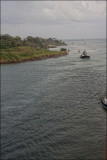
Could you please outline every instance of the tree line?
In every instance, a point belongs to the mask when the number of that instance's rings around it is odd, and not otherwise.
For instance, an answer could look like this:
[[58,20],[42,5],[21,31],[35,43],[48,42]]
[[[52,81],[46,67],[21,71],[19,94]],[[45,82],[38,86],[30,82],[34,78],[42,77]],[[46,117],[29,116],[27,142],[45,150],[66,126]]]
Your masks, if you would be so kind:
[[0,47],[1,49],[5,49],[21,46],[28,46],[38,49],[42,48],[47,49],[51,47],[54,47],[62,45],[66,45],[66,43],[61,40],[58,40],[54,38],[50,38],[46,39],[39,37],[35,37],[29,36],[25,37],[27,38],[21,39],[21,37],[17,36],[14,37],[8,34],[2,34],[4,35],[0,35]]

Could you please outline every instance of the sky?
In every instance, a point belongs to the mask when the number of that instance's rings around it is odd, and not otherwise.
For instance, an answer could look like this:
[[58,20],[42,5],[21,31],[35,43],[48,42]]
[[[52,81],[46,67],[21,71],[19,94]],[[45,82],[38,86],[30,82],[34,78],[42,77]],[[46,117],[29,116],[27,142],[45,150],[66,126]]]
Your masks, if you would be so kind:
[[1,1],[1,34],[9,34],[13,36],[19,36],[22,38],[24,38],[28,36],[48,38],[51,37],[59,39],[79,39],[83,38],[90,39],[102,38],[106,38],[106,1],[100,1],[96,0],[98,1]]

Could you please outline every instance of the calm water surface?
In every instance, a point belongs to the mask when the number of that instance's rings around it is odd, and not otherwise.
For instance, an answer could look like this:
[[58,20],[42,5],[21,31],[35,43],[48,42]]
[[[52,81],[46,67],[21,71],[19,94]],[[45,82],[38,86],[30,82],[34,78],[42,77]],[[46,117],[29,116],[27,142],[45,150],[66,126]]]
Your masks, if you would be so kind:
[[[68,46],[65,47],[70,49],[69,55],[57,58],[36,61],[32,61],[15,64],[7,64],[1,66],[1,141],[2,145],[1,149],[2,155],[2,160],[67,160],[101,160],[103,156],[106,137],[106,113],[101,104],[100,98],[106,94],[106,44],[105,40],[87,40],[87,49],[88,53],[91,57],[91,59],[87,60],[79,58],[78,49],[82,49],[83,42],[76,40],[66,40]],[[60,46],[56,49],[59,50]]]

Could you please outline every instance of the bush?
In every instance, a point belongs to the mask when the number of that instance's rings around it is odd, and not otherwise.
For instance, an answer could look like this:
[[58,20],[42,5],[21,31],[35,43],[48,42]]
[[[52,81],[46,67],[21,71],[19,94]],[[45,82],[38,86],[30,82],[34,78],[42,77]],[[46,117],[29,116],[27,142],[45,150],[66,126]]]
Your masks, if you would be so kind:
[[60,51],[67,51],[67,49],[65,48],[61,48]]

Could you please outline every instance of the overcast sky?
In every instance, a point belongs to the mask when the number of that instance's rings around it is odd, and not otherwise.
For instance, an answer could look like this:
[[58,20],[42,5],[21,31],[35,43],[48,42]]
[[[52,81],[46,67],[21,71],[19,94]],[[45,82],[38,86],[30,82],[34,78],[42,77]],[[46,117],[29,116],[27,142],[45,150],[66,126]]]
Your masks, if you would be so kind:
[[106,1],[2,1],[1,4],[1,33],[4,34],[9,34],[13,36],[19,36],[23,38],[27,37],[28,36],[32,36],[36,37],[37,36],[46,38],[53,37],[60,39],[79,39],[83,38],[83,37],[87,39],[90,38],[106,38]]

